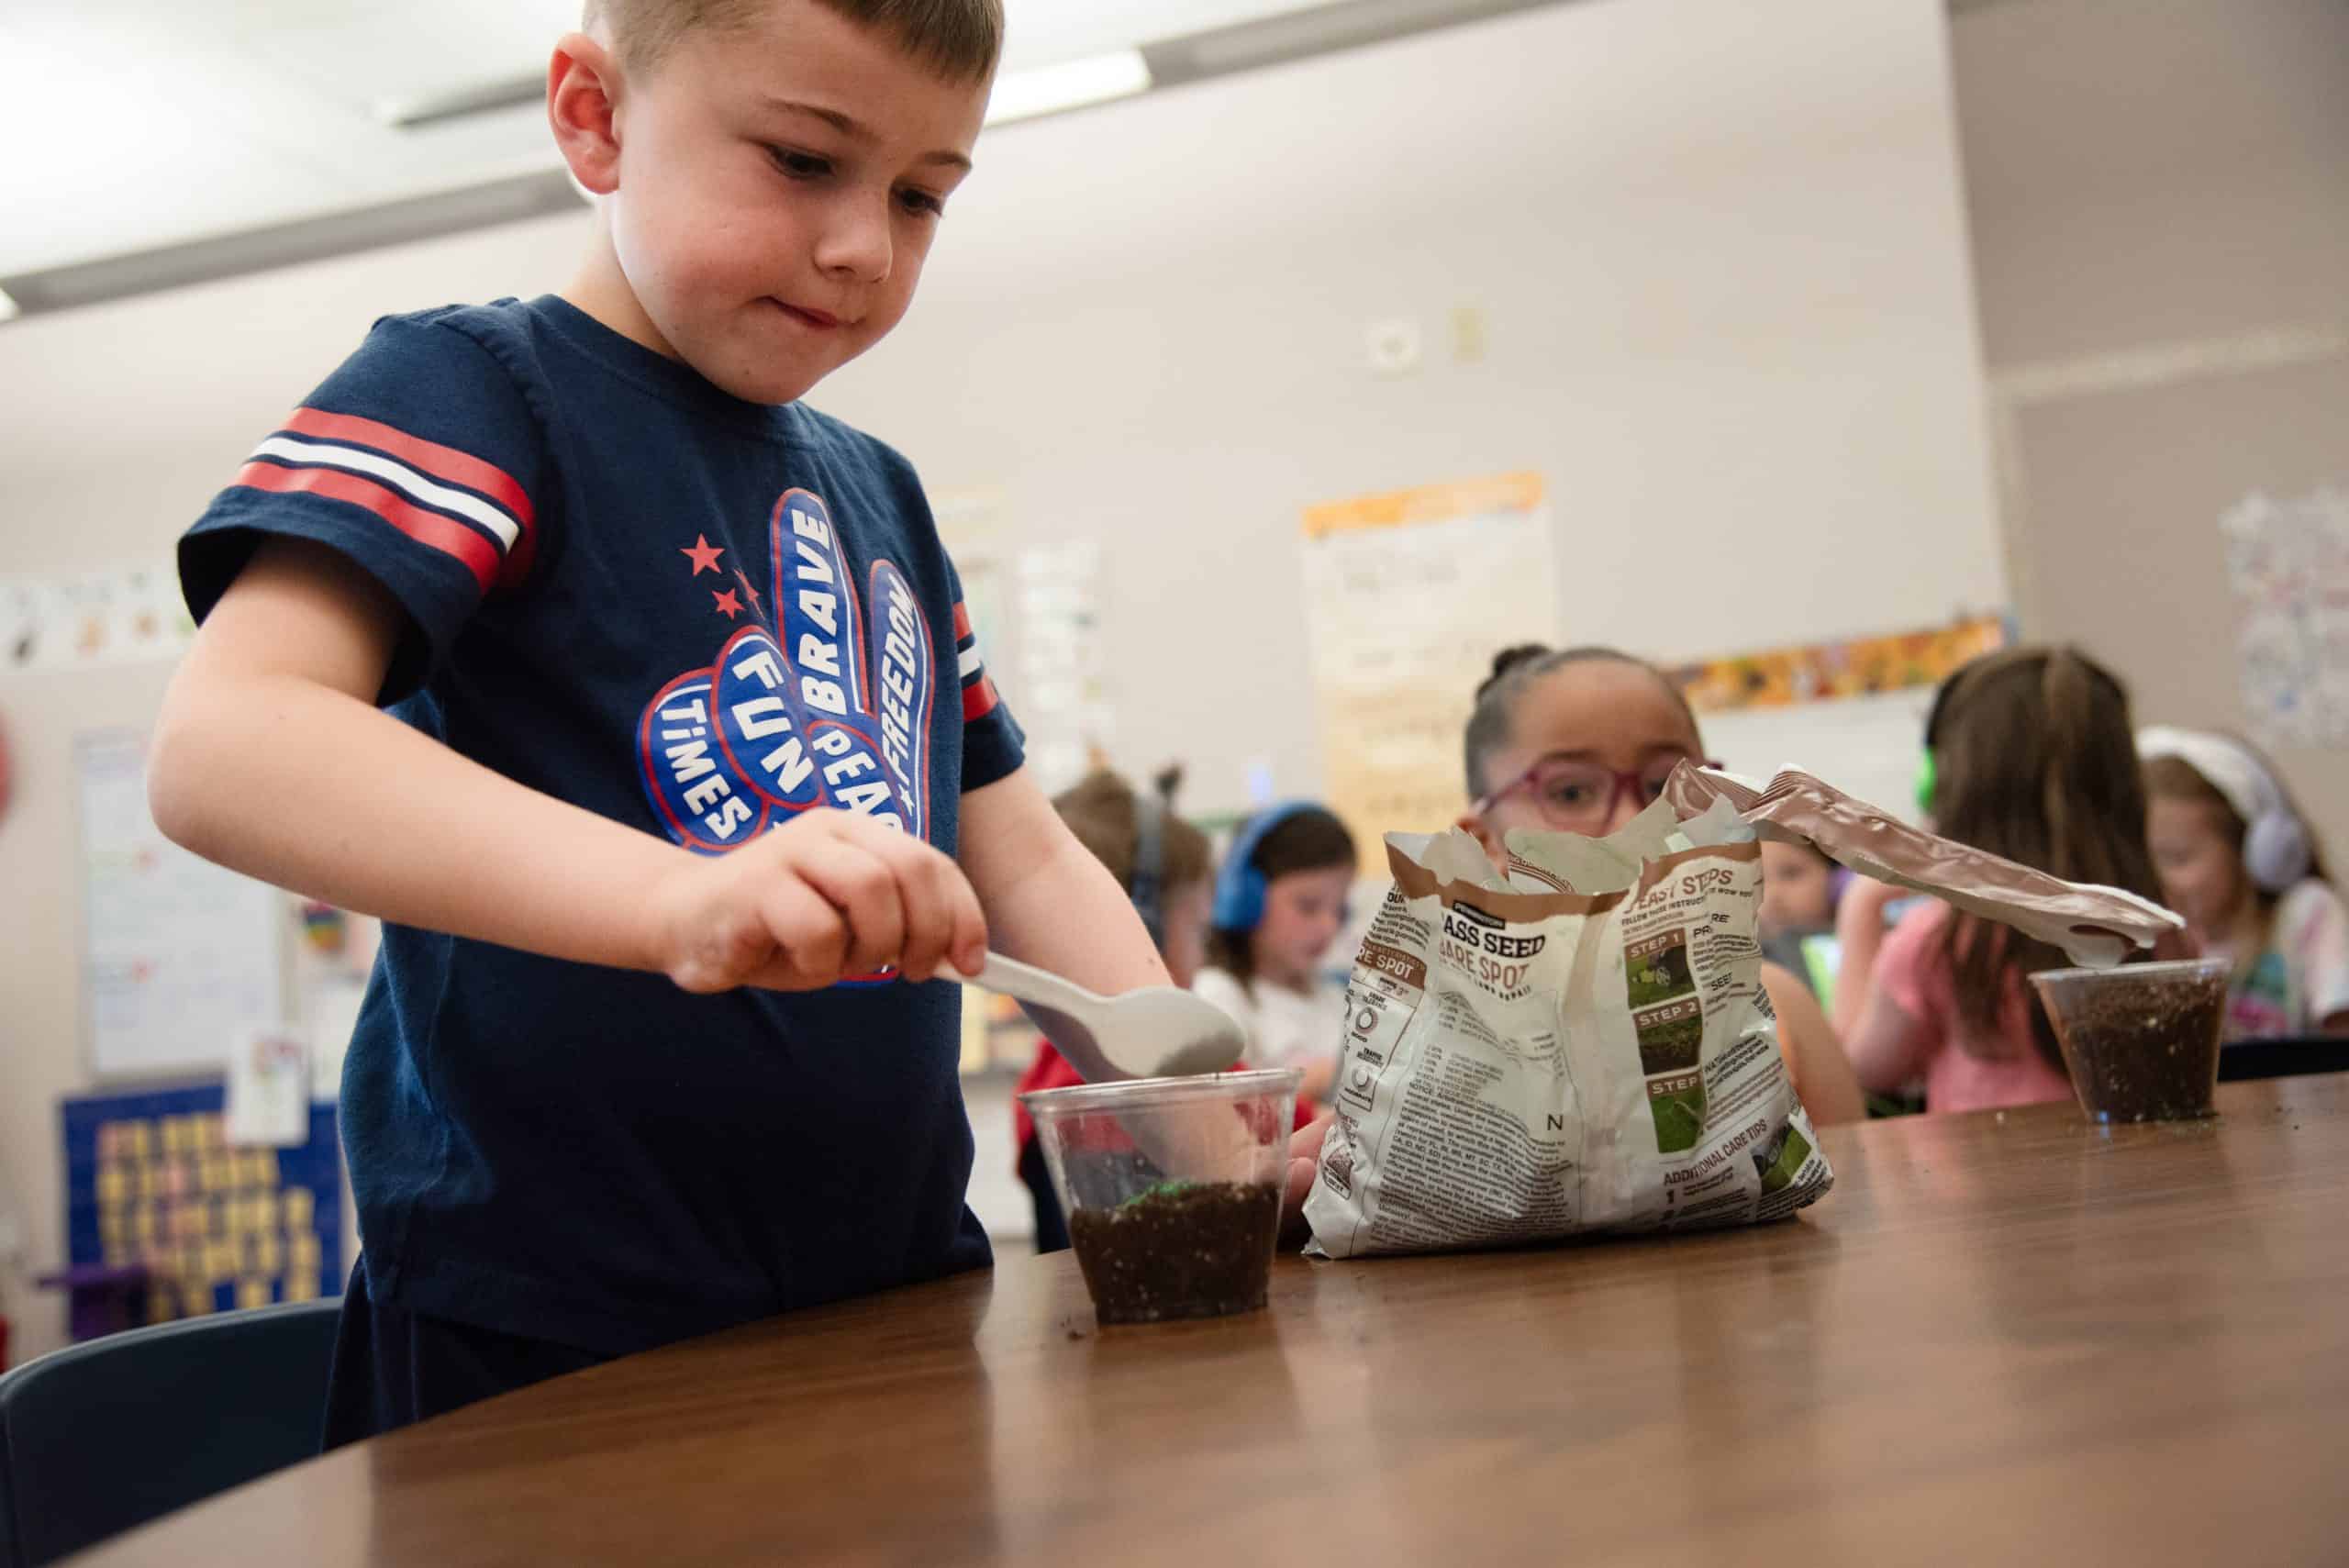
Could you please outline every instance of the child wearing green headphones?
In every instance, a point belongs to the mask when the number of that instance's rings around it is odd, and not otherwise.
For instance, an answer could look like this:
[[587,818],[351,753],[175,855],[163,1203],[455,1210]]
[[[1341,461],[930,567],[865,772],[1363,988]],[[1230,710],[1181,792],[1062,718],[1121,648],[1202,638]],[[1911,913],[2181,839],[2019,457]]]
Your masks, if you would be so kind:
[[[1927,813],[1940,835],[2072,881],[2115,886],[2157,901],[2162,895],[2147,847],[2145,796],[2139,778],[2128,693],[2117,677],[2074,648],[2015,647],[1969,662],[1943,684],[1927,723]],[[1862,1086],[1887,1094],[1922,1078],[1927,1112],[1958,1111],[2066,1099],[2072,1092],[2050,1024],[2026,982],[2031,972],[2066,965],[2062,953],[1928,899],[1905,911],[1887,934],[1885,910],[1906,892],[1863,879],[1847,891],[1837,913],[1842,959],[1834,991],[1837,1022]],[[2155,947],[2155,958],[2194,957],[2192,945],[2173,936]]]

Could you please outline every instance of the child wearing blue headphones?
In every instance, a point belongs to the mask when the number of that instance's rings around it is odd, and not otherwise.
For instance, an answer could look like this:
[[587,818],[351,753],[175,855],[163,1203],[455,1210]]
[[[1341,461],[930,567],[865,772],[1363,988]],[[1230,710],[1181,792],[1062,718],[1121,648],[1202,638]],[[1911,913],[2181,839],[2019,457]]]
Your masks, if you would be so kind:
[[1323,980],[1324,959],[1344,924],[1358,859],[1353,838],[1335,815],[1312,803],[1293,802],[1262,813],[1244,825],[1226,853],[1218,879],[1208,941],[1208,964],[1194,981],[1194,992],[1228,1011],[1241,1026],[1251,1066],[1302,1068],[1301,1098],[1326,1100],[1338,1071],[1341,991]]
[[2148,801],[2148,838],[2165,902],[2187,917],[2206,955],[2233,960],[2227,1027],[2229,1039],[2321,1034],[2349,1035],[2349,911],[2327,880],[2321,849],[2275,771],[2249,746],[2226,735],[2151,726],[2137,735]]

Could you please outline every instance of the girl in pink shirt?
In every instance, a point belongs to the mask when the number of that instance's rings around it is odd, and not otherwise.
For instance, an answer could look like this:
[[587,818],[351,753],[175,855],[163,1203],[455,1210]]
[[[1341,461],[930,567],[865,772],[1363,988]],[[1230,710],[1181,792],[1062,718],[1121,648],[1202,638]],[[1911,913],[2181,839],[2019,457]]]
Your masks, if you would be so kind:
[[[2118,887],[2157,900],[2161,892],[2147,849],[2146,815],[2126,690],[2117,678],[2075,648],[2021,647],[1975,660],[1945,682],[1929,721],[1926,744],[1933,769],[1930,811],[1936,832],[2067,879]],[[1963,1111],[2069,1098],[2072,1093],[2052,1029],[2024,978],[2032,972],[2066,966],[2061,952],[1933,901],[1918,905],[1887,935],[1884,909],[1901,891],[1864,881],[1847,892],[1838,914],[1843,958],[1836,986],[1836,1014],[1862,1085],[1885,1094],[1922,1078],[1928,1112]],[[2192,955],[2174,941],[2155,950],[2158,958]]]

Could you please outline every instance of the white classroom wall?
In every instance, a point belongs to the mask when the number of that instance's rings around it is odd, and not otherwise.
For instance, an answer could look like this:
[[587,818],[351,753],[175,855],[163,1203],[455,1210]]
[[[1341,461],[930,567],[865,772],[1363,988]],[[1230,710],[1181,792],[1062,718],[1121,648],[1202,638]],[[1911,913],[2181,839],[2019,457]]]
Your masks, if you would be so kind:
[[[2003,450],[1998,453],[2017,606],[2025,637],[2076,639],[2132,681],[2140,720],[2255,731],[2232,645],[2237,616],[2217,525],[2221,513],[2255,490],[2284,497],[2349,487],[2349,5],[2338,0],[2165,0],[2156,22],[2128,0],[2036,0],[1968,13],[1954,28],[1954,61],[1985,347]],[[2267,748],[2334,857],[2349,847],[2349,746],[2305,742]]]
[[[1318,783],[1295,523],[1307,502],[1520,468],[1546,474],[1559,527],[1566,636],[1678,657],[1920,624],[2003,602],[1940,5],[1920,0],[1594,0],[992,133],[901,334],[811,399],[899,444],[936,489],[997,493],[1005,543],[1097,539],[1110,689],[1122,762],[1190,761],[1192,806],[1240,805],[1252,761],[1292,791]],[[0,575],[69,571],[159,556],[251,446],[383,311],[560,285],[586,221],[562,217],[0,328]],[[80,728],[151,720],[161,670],[0,674],[0,717],[17,751],[17,804],[0,823],[0,1181],[43,1265],[60,1246],[55,1099],[83,1086],[70,738]],[[1364,366],[1368,322],[1416,316],[1429,353],[1418,374],[1381,380]],[[22,1354],[59,1342],[61,1306],[14,1295]],[[1480,361],[1452,362],[1447,321],[1456,306],[1481,310],[1489,338]]]
[[[1547,476],[1559,532],[1564,636],[1676,659],[1853,632],[1909,628],[2003,604],[1941,8],[1926,0],[1616,0],[1561,7],[1141,101],[1065,127],[987,145],[971,197],[984,222],[952,214],[903,355],[878,354],[834,377],[818,400],[902,444],[933,484],[999,490],[1009,528],[1026,539],[1100,538],[1112,566],[1102,608],[1122,761],[1189,760],[1192,805],[1241,805],[1248,762],[1268,761],[1284,793],[1318,784],[1297,524],[1302,506],[1370,491],[1528,468]],[[1365,367],[1367,324],[1404,315],[1420,322],[1429,357],[1418,375],[1383,379]],[[1489,339],[1479,363],[1451,363],[1447,322],[1460,306],[1482,311]]]

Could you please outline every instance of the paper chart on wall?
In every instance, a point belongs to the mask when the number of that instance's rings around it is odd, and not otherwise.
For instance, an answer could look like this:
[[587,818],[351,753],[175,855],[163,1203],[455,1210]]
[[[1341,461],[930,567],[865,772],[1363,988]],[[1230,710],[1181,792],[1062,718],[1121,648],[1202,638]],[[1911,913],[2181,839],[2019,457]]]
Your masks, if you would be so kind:
[[1304,517],[1307,608],[1328,800],[1370,856],[1385,831],[1437,829],[1453,819],[1465,803],[1460,744],[1475,691],[1497,651],[1513,643],[1553,640],[1561,620],[1550,516],[1540,475],[1522,473],[1379,495],[1308,508]]
[[99,1075],[222,1070],[235,1046],[256,1029],[276,1025],[283,1013],[282,896],[275,889],[208,863],[173,844],[155,827],[146,806],[143,740],[133,732],[106,730],[76,738],[74,758],[80,810],[83,919],[83,1004],[92,1068]]
[[2238,605],[2237,649],[2246,707],[2256,737],[2269,745],[2326,746],[2349,741],[2349,494],[2328,488],[2298,499],[2279,500],[2254,494],[2221,518],[2230,575]]
[[1100,551],[1089,541],[1026,549],[1015,557],[1012,590],[1018,621],[1018,716],[1027,735],[1026,760],[1041,788],[1054,794],[1076,784],[1115,744],[1115,718],[1107,698],[1106,663],[1099,620]]
[[184,651],[195,629],[178,592],[176,573],[167,562],[46,578],[0,578],[0,670],[52,670],[172,660]]

